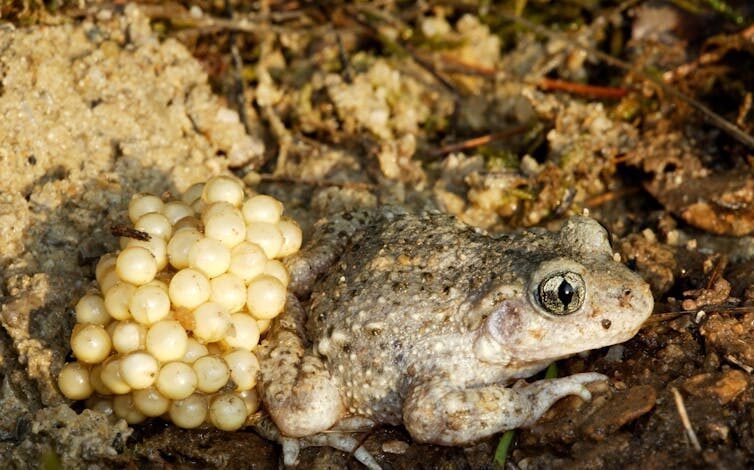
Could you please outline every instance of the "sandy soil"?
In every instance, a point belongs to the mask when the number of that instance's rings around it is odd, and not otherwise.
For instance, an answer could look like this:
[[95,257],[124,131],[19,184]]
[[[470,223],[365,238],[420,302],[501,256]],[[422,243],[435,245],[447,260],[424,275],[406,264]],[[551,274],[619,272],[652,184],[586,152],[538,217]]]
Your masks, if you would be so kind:
[[138,10],[130,7],[123,16],[77,26],[42,26],[13,31],[0,30],[0,176],[0,276],[2,280],[0,347],[0,454],[15,466],[40,461],[47,448],[55,451],[66,468],[75,468],[82,458],[92,461],[119,454],[132,431],[123,423],[110,423],[104,416],[88,411],[76,414],[56,389],[55,378],[70,350],[67,342],[73,322],[72,307],[92,280],[92,261],[114,248],[117,239],[109,234],[109,227],[124,220],[124,210],[131,195],[136,192],[173,193],[183,191],[191,184],[226,170],[229,164],[252,164],[260,159],[264,143],[247,135],[235,112],[227,108],[210,90],[205,72],[185,48],[174,40],[159,42]]

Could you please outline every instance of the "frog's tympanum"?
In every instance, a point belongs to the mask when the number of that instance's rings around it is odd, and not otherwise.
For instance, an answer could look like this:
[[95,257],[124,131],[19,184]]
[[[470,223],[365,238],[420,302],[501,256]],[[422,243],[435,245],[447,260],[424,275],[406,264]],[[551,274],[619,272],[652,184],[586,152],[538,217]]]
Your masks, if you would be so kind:
[[569,395],[591,398],[584,384],[607,379],[599,373],[584,373],[512,387],[511,383],[540,371],[554,360],[579,352],[623,342],[632,337],[652,312],[653,300],[648,285],[637,275],[614,259],[606,230],[597,222],[585,217],[571,217],[557,233],[534,229],[520,233],[491,236],[459,223],[451,216],[435,213],[412,215],[399,208],[384,208],[347,214],[319,224],[307,249],[287,263],[292,275],[291,286],[303,303],[291,295],[284,314],[278,319],[260,350],[262,400],[283,441],[286,464],[297,458],[298,445],[330,445],[351,452],[371,468],[377,464],[348,432],[382,423],[403,424],[415,441],[445,445],[462,445],[505,430],[534,424],[559,398]]

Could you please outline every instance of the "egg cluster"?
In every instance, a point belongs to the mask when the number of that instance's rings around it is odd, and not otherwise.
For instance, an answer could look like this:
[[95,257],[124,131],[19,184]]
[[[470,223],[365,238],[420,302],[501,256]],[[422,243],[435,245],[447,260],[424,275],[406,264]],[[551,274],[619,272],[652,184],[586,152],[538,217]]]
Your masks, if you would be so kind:
[[258,407],[258,397],[254,389],[259,366],[253,351],[272,319],[283,310],[289,276],[283,264],[277,259],[297,252],[303,238],[298,224],[283,216],[283,204],[268,195],[245,196],[242,184],[232,177],[220,176],[190,187],[180,201],[165,201],[151,194],[136,194],[127,208],[137,238],[122,237],[120,252],[102,256],[96,267],[97,289],[84,295],[75,306],[76,322],[69,342],[77,361],[65,364],[57,379],[62,394],[73,400],[89,399],[89,406],[125,419],[131,425],[150,417],[164,416],[182,428],[193,428],[207,422],[222,430],[237,430]]

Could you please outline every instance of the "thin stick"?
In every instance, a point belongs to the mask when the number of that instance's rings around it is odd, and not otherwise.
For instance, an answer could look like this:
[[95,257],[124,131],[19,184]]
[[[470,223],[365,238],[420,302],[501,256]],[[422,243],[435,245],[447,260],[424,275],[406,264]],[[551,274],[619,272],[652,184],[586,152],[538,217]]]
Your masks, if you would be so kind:
[[723,271],[724,271],[728,264],[728,257],[724,254],[719,256],[707,281],[706,285],[706,289],[708,290],[712,289],[722,275]]
[[747,372],[748,374],[752,374],[753,371],[754,373],[754,368],[748,365],[743,363],[730,354],[724,356],[724,360],[725,359],[731,363]]
[[[542,78],[532,82],[541,89],[548,90],[563,91],[574,94],[589,96],[600,98],[609,98],[618,99],[627,95],[629,91],[625,88],[611,87],[579,83],[555,79]],[[497,69],[461,60],[447,54],[443,54],[439,57],[443,60],[442,70],[446,72],[480,76],[485,77],[493,77],[498,73]]]
[[584,202],[584,206],[590,208],[597,207],[606,203],[629,195],[639,193],[642,187],[634,186],[632,187],[628,187],[606,192],[588,199]]
[[618,99],[628,95],[628,90],[624,88],[600,86],[578,83],[554,79],[541,78],[537,82],[538,87],[547,90],[563,91],[574,94],[590,96],[600,98],[609,98]]
[[233,98],[238,109],[239,116],[247,134],[251,134],[252,131],[246,107],[245,95],[246,87],[243,78],[243,62],[234,37],[231,33],[231,40],[232,44],[230,50],[234,66],[234,89]]
[[429,155],[436,156],[440,156],[459,151],[466,150],[488,144],[495,141],[501,140],[507,137],[525,132],[530,126],[519,126],[512,129],[484,135],[444,146],[438,149],[431,151]]
[[115,224],[110,229],[111,235],[118,237],[125,237],[141,241],[151,241],[151,236],[149,233],[142,231],[126,226],[122,224]]
[[697,452],[701,452],[702,449],[694,430],[693,429],[687,413],[683,399],[680,393],[675,387],[670,387],[671,392],[673,393],[676,406],[683,426],[691,444]]
[[[247,134],[251,134],[252,131],[246,107],[245,93],[246,89],[245,82],[243,78],[243,61],[237,45],[237,32],[231,31],[229,34],[230,52],[233,63],[233,78],[234,84],[232,98],[238,110],[239,116]],[[225,1],[225,9],[229,19],[233,20],[234,14],[232,5],[229,0]]]
[[482,65],[464,60],[451,55],[447,53],[442,53],[439,58],[443,61],[442,65],[443,71],[460,73],[467,75],[477,75],[490,77],[496,75],[499,71],[495,68]]
[[644,328],[659,323],[675,319],[684,315],[695,314],[702,310],[709,313],[713,312],[717,314],[736,313],[746,313],[754,311],[754,306],[732,307],[711,304],[701,306],[701,308],[690,310],[682,310],[674,312],[666,312],[656,313],[646,320],[642,326]]

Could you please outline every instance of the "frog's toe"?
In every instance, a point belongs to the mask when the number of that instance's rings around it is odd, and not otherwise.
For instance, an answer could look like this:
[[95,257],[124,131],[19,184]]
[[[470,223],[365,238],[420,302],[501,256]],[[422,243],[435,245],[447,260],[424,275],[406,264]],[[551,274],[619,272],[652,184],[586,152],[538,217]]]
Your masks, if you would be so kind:
[[584,384],[595,382],[608,380],[608,377],[602,374],[598,373],[591,372],[589,373],[580,373],[567,377],[563,378],[567,380],[569,379],[575,383]]
[[286,437],[280,439],[281,443],[283,452],[283,462],[286,467],[294,466],[297,463],[301,447],[300,444],[300,440],[297,438],[284,438]]
[[352,455],[361,463],[371,470],[381,470],[380,466],[371,454],[351,435],[355,430],[362,431],[372,429],[374,422],[365,418],[347,418],[333,428],[341,431],[330,431],[300,438],[284,436],[276,425],[266,413],[260,413],[256,416],[254,427],[257,432],[266,439],[282,444],[283,464],[288,467],[297,464],[301,448],[316,446],[320,447],[327,446]]
[[358,461],[371,470],[381,470],[382,468],[377,462],[368,450],[363,447],[358,440],[346,433],[334,432],[328,432],[306,437],[301,440],[304,446],[327,446],[352,455]]
[[598,373],[583,373],[557,379],[547,379],[536,382],[520,390],[527,397],[531,407],[530,419],[523,426],[531,425],[535,422],[556,402],[562,398],[571,395],[576,395],[586,401],[591,400],[591,392],[584,386],[586,384],[598,381],[607,380],[607,377]]

